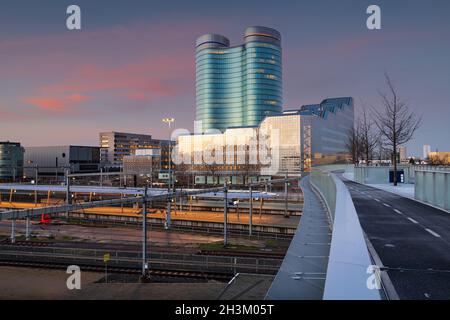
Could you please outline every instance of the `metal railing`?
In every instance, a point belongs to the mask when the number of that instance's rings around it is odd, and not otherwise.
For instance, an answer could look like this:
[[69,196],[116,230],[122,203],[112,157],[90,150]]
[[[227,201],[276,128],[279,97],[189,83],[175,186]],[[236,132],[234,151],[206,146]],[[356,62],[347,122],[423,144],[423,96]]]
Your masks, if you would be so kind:
[[[221,256],[213,256],[184,253],[148,252],[147,257],[149,264],[153,267],[186,270],[199,270],[218,271],[234,273],[238,272],[249,272],[271,274],[275,274],[280,266],[282,260],[276,259],[259,257]],[[138,267],[142,259],[142,252],[138,251],[124,251],[78,248],[40,247],[12,247],[4,246],[0,252],[0,261],[22,258],[31,261],[35,260],[53,262],[70,260],[78,263],[82,262],[94,265],[104,265],[103,257],[105,253],[110,253],[110,259],[108,263],[111,266],[123,266]]]

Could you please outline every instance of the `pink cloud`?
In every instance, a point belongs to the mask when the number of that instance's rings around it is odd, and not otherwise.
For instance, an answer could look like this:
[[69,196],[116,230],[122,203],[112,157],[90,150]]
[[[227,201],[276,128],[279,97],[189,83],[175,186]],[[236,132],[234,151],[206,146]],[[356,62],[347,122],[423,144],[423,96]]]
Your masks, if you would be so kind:
[[71,102],[79,103],[84,102],[89,100],[89,97],[84,95],[78,94],[72,94],[68,96],[67,95],[67,100]]
[[64,95],[70,92],[79,92],[81,98],[86,94],[92,94],[106,92],[116,97],[125,98],[132,101],[148,101],[158,97],[171,97],[185,92],[188,88],[175,77],[193,74],[193,63],[184,61],[173,57],[154,57],[116,67],[86,65],[76,72],[72,74],[65,79],[57,83],[45,85],[38,89],[43,95],[52,96]]
[[130,92],[124,95],[124,96],[130,100],[133,101],[140,101],[147,102],[151,100],[149,96],[146,93],[142,92]]
[[[42,35],[17,39],[8,39],[0,40],[0,54],[5,54],[8,59],[0,61],[0,67],[3,75],[15,79],[20,83],[21,79],[28,79],[20,89],[21,95],[15,99],[32,107],[38,111],[50,111],[49,116],[69,112],[73,114],[89,111],[95,112],[108,104],[109,110],[121,110],[120,106],[130,108],[140,108],[142,104],[168,99],[185,95],[191,97],[194,91],[195,68],[193,47],[196,37],[203,33],[210,21],[183,22],[177,25],[164,22],[156,24],[138,23],[128,26],[90,30],[82,33]],[[97,108],[74,108],[93,99]],[[172,39],[171,43],[178,43],[176,48],[168,44],[167,39]],[[111,109],[111,101],[119,108]]]
[[43,110],[60,111],[66,109],[66,107],[61,99],[59,99],[48,97],[29,97],[24,99],[24,103],[25,102],[38,108]]
[[2,121],[9,120],[16,120],[20,118],[19,114],[18,114],[15,112],[9,110],[6,106],[1,106],[0,104],[0,124]]
[[335,56],[340,57],[344,57],[359,55],[364,50],[369,50],[375,48],[383,48],[383,46],[389,46],[390,49],[394,48],[401,47],[405,39],[419,39],[424,41],[432,39],[438,40],[441,37],[447,37],[449,32],[445,30],[423,29],[418,30],[404,29],[398,29],[388,33],[374,32],[376,33],[368,33],[340,38],[330,42],[324,42],[306,47],[302,47],[290,50],[286,55],[287,59],[295,61],[300,55],[304,58],[313,58],[317,59],[318,56],[329,57]]
[[57,97],[41,96],[37,96],[27,97],[23,99],[24,102],[38,108],[43,111],[61,112],[65,112],[69,111],[70,107],[75,104],[84,102],[89,100],[89,97],[87,96],[76,93],[77,94],[71,94],[64,96],[61,98]]

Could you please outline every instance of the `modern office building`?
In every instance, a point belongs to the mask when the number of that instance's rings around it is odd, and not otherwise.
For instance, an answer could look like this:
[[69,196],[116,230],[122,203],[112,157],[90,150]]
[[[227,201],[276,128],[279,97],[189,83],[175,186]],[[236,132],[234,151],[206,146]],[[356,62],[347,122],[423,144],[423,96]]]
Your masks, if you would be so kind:
[[152,181],[156,180],[161,169],[161,149],[136,149],[134,155],[124,156],[123,161],[123,172],[130,175],[135,175],[138,179],[142,178],[147,179],[147,178]]
[[11,142],[7,141],[5,142],[0,142],[0,180],[11,181],[22,178],[23,174],[24,154],[24,149],[19,142]]
[[102,165],[114,167],[122,167],[124,156],[128,156],[134,154],[136,149],[145,149],[160,148],[160,141],[153,139],[151,135],[130,133],[117,132],[111,131],[113,132],[104,132],[100,133],[100,139],[101,161]]
[[428,158],[431,151],[431,146],[429,145],[423,145],[423,160],[429,159]]
[[230,42],[225,36],[214,34],[206,34],[196,40],[196,132],[205,132],[216,129],[222,132],[231,127],[256,126],[267,116],[282,113],[282,58],[280,33],[276,30],[264,27],[248,27],[245,32],[243,45],[230,47]]
[[93,146],[82,146],[68,145],[66,146],[49,146],[27,147],[25,149],[24,162],[26,167],[25,172],[26,176],[34,177],[37,169],[39,176],[54,177],[63,177],[68,169],[72,173],[88,173],[99,172],[100,168],[100,148]]
[[179,179],[192,180],[199,184],[223,184],[223,177],[229,177],[233,184],[241,184],[260,173],[260,164],[256,161],[251,161],[251,154],[256,154],[255,151],[259,144],[257,127],[237,127],[235,128],[226,129],[224,133],[196,135],[187,135],[179,136],[177,140],[177,145],[174,149],[174,158],[176,165],[176,174]]
[[[354,125],[354,103],[352,97],[343,97],[339,98],[332,98],[323,100],[320,104],[304,105],[297,111],[305,117],[309,115],[310,123],[307,128],[305,135],[310,137],[311,144],[305,146],[305,151],[311,155],[306,158],[314,166],[336,163],[344,163],[348,161],[348,152],[347,144],[349,131]],[[283,113],[286,114],[293,111],[288,110]]]
[[399,147],[398,148],[399,161],[401,162],[405,162],[408,161],[407,154],[407,148],[404,146],[401,146]]
[[258,126],[237,127],[226,129],[224,133],[179,136],[176,151],[177,174],[182,171],[191,173],[195,178],[196,183],[218,184],[225,177],[234,183],[241,184],[278,175],[298,175],[303,171],[307,171],[313,166],[341,163],[348,163],[350,156],[346,145],[347,135],[354,124],[354,114],[353,97],[327,99],[316,105],[307,105],[295,110],[287,110],[278,115],[267,116]]
[[[143,149],[159,149],[161,154],[160,159],[160,166],[163,171],[169,169],[169,148],[171,144],[168,140],[153,139],[151,135],[117,132],[104,132],[100,133],[100,157],[102,166],[108,168],[121,168],[123,165],[124,157],[127,156],[135,155],[136,150]],[[172,148],[174,143],[172,142]]]

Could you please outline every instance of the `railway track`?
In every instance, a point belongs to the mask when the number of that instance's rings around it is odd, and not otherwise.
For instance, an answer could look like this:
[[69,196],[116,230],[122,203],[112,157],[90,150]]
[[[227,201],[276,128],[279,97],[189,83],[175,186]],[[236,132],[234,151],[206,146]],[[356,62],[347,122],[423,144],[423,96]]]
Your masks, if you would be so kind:
[[[73,265],[84,266],[92,270],[103,270],[104,266],[103,257],[105,253],[109,253],[111,258],[108,264],[108,269],[115,268],[120,272],[126,272],[131,269],[137,272],[141,269],[142,255],[140,251],[128,251],[100,249],[59,247],[44,243],[23,242],[18,245],[2,242],[0,246],[0,263],[13,263],[25,265],[30,264],[64,266]],[[276,274],[282,262],[281,256],[275,255],[262,257],[256,253],[242,252],[218,252],[210,251],[188,253],[172,252],[148,252],[148,260],[151,267],[161,273],[161,270],[181,273],[185,272],[199,274],[227,274],[232,275],[238,272],[266,274]]]
[[[167,277],[174,278],[184,278],[204,280],[229,281],[233,276],[233,274],[213,272],[202,272],[186,271],[172,270],[150,269],[149,272],[149,276]],[[22,267],[27,268],[57,269],[66,270],[68,265],[59,263],[31,262],[8,260],[0,260],[0,266]],[[126,274],[134,274],[138,275],[142,272],[140,268],[122,267],[108,266],[108,271],[111,273]],[[83,271],[98,272],[104,272],[104,267],[102,266],[84,264],[79,266]]]
[[285,253],[267,252],[260,252],[240,251],[232,250],[234,251],[218,250],[201,250],[197,253],[200,255],[215,256],[239,257],[248,257],[261,258],[280,259],[284,259]]
[[[0,241],[0,247],[15,247],[26,248],[28,247],[33,248],[37,247],[42,248],[48,248],[52,247],[76,249],[82,249],[111,250],[112,248],[94,243],[90,244],[83,243],[83,246],[77,243],[63,242],[39,241],[17,241],[13,243],[8,239],[4,239]],[[248,251],[242,250],[197,250],[199,251],[186,250],[185,253],[191,253],[206,256],[236,257],[262,258],[271,259],[284,259],[285,253],[277,252]],[[156,247],[149,250],[153,251],[169,253],[180,253],[180,248],[169,248],[171,247],[163,248]],[[139,251],[141,246],[131,246],[127,248],[135,251]]]
[[[5,247],[31,248],[36,247],[48,248],[53,247],[62,248],[85,249],[112,251],[131,251],[140,252],[141,248],[141,244],[139,243],[134,244],[112,243],[84,242],[62,241],[35,241],[17,240],[13,244],[9,238],[4,239],[0,240],[0,248]],[[194,248],[183,248],[175,246],[160,246],[158,245],[154,246],[150,245],[148,247],[150,252],[185,253],[197,253],[198,250]]]
[[[89,219],[83,218],[77,218],[72,215],[70,219],[71,223],[75,223],[81,226],[92,227],[114,227],[118,226],[137,227],[141,226],[141,222],[136,221],[104,220],[91,217]],[[172,220],[171,230],[176,231],[196,234],[200,233],[213,236],[218,235],[223,235],[223,226],[218,227],[216,226],[201,226],[197,225],[191,226],[180,224],[181,225],[175,224]],[[252,238],[257,239],[265,239],[288,240],[286,241],[292,240],[296,229],[296,227],[281,227],[289,231],[289,233],[270,232],[253,230]],[[244,227],[243,229],[233,229],[234,226],[239,224],[228,224],[228,232],[230,236],[239,237],[248,237],[248,229]],[[160,223],[156,223],[148,222],[148,230],[164,230],[164,224]],[[221,225],[221,222],[217,223]]]
[[52,243],[54,242],[36,241],[16,241],[13,243],[12,244],[10,239],[4,239],[0,241],[0,246],[10,246],[29,247],[48,247],[54,244]]
[[[116,246],[105,246],[104,244],[90,243],[76,243],[64,242],[42,241],[16,241],[15,243],[11,243],[9,239],[4,239],[0,241],[0,247],[17,247],[22,248],[31,247],[48,247],[46,248],[55,247],[61,248],[82,249],[110,250],[117,251]],[[264,258],[269,259],[284,259],[285,253],[277,252],[250,251],[240,250],[186,250],[182,252],[208,256],[240,257]],[[162,247],[164,248],[156,247],[150,249],[150,251],[155,252],[176,253],[180,253],[181,248]],[[140,245],[135,246],[127,246],[125,250],[128,251],[133,251],[140,252]]]

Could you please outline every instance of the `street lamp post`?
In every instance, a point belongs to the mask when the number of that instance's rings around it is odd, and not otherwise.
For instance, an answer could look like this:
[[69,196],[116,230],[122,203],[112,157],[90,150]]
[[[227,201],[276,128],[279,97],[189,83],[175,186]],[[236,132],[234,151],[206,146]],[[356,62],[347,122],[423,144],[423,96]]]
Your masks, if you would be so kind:
[[285,199],[285,212],[284,216],[285,218],[289,218],[288,205],[288,175],[289,174],[285,173],[284,187]]
[[228,225],[227,227],[228,221],[228,189],[227,182],[225,179],[224,186],[224,210],[224,244],[223,242],[224,247],[227,247],[228,245]]
[[250,201],[249,218],[249,236],[252,236],[252,225],[253,207],[253,192],[252,185],[250,182],[249,189]]
[[66,217],[67,221],[69,218],[69,214],[68,205],[72,203],[71,199],[70,186],[70,176],[69,176],[71,172],[70,169],[66,169],[65,179],[66,181],[66,207],[67,205],[66,213]]
[[173,118],[169,117],[167,118],[163,118],[162,121],[167,124],[168,124],[169,130],[169,154],[168,167],[169,175],[168,190],[168,194],[169,194],[167,207],[166,216],[166,229],[170,229],[170,224],[171,216],[170,218],[171,212],[171,203],[172,199],[171,195],[172,183],[172,179],[171,158],[171,149],[172,145],[171,138],[171,131],[170,133],[171,124],[176,120]]
[[143,201],[142,206],[142,218],[143,216],[142,225],[142,229],[143,227],[142,234],[142,277],[144,280],[147,276],[148,267],[147,254],[147,200],[148,186],[146,185],[144,189]]

